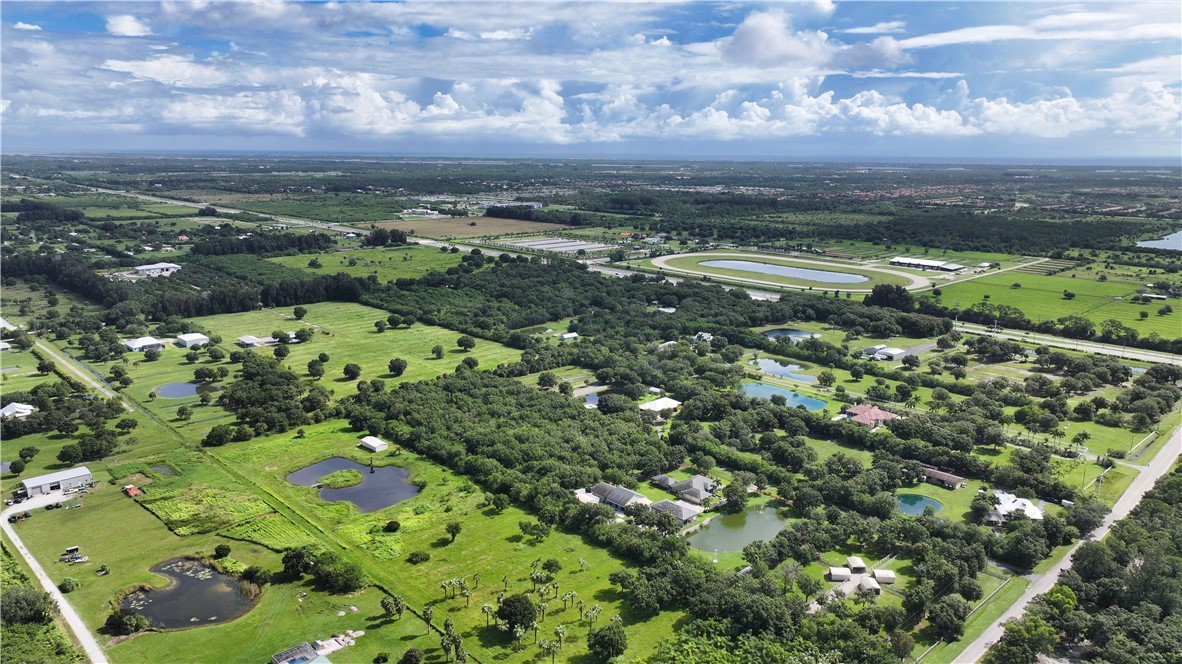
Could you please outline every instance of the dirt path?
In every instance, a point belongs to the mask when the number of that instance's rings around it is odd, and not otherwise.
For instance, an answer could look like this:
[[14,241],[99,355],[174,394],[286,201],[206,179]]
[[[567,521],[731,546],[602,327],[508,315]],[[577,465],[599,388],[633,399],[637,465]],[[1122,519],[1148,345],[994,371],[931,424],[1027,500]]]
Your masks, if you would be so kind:
[[65,369],[84,383],[92,387],[107,398],[118,399],[124,409],[131,413],[135,411],[120,396],[84,369],[78,366],[76,362],[37,338],[35,342],[36,348],[45,355],[59,367]]
[[61,616],[90,661],[95,664],[105,664],[109,661],[102,649],[79,615],[69,603],[44,570],[34,556],[29,552],[11,524],[7,523],[7,517],[10,513],[39,509],[50,503],[60,502],[63,496],[59,491],[50,494],[32,497],[24,502],[5,509],[0,515],[0,525],[18,553],[27,563],[44,590],[51,595],[61,610]]

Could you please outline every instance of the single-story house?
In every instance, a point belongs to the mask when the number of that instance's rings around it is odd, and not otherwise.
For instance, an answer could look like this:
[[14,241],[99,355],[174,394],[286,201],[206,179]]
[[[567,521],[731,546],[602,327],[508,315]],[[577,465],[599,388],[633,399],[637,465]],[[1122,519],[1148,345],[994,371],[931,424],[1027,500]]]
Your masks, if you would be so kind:
[[867,404],[859,404],[848,407],[845,411],[850,420],[858,424],[872,429],[887,421],[900,418],[901,416],[882,409],[876,406]]
[[92,474],[86,466],[82,466],[22,480],[18,493],[29,496],[47,494],[54,491],[70,489],[90,485],[93,481]]
[[149,350],[162,350],[164,347],[164,343],[153,337],[146,336],[135,339],[124,341],[123,344],[129,351],[136,352],[141,352]]
[[659,474],[650,478],[650,481],[659,487],[668,490],[679,481],[664,474]]
[[862,352],[863,355],[872,357],[882,350],[888,347],[884,344],[879,344],[877,345],[871,346],[863,349]]
[[0,419],[24,419],[30,416],[37,408],[28,404],[16,402],[12,402],[0,409]]
[[690,523],[699,515],[703,512],[702,508],[690,504],[684,501],[676,501],[662,500],[652,505],[651,509],[657,511],[671,514],[683,525]]
[[[275,345],[279,342],[274,338],[270,336],[264,337],[257,337],[253,335],[243,335],[237,339],[235,343],[240,346],[246,348],[251,348]],[[299,343],[294,331],[288,332],[289,343]]]
[[271,664],[309,664],[321,656],[316,652],[310,644],[306,642],[300,644],[272,656],[271,660]]
[[999,502],[985,517],[985,523],[996,525],[1006,522],[1013,514],[1021,513],[1033,520],[1040,520],[1044,518],[1042,510],[1029,500],[1004,491],[994,491],[993,494]]
[[924,466],[924,470],[925,478],[932,483],[944,486],[953,490],[965,482],[965,478],[951,473],[945,472],[929,466]]
[[692,341],[696,343],[711,342],[714,338],[712,334],[707,332],[698,332],[692,337]]
[[640,410],[659,412],[666,410],[679,408],[683,403],[668,397],[662,397],[657,399],[640,405]]
[[697,505],[712,497],[719,484],[715,481],[699,474],[685,480],[676,481],[666,476],[656,476],[663,479],[657,482],[659,486],[677,495],[684,501]]
[[[137,266],[132,269],[133,274],[140,276],[147,276],[151,277],[162,276],[168,276],[182,268],[180,265],[162,262],[153,264]],[[151,251],[150,247],[145,249]]]
[[846,565],[852,573],[862,573],[866,572],[866,566],[864,562],[860,557],[855,556],[847,557]]
[[849,580],[851,577],[851,573],[849,569],[842,567],[829,567],[827,575],[830,581],[839,582]]
[[209,337],[200,333],[187,333],[176,336],[176,345],[183,347],[203,346],[210,343]]
[[388,443],[374,436],[364,436],[360,441],[359,446],[372,452],[380,452],[384,451],[390,447]]
[[568,332],[560,335],[559,339],[561,343],[562,342],[571,341],[575,340],[579,338],[579,334],[576,332]]
[[623,509],[629,506],[639,504],[650,505],[652,501],[643,495],[631,490],[606,483],[601,482],[589,488],[587,492],[599,498],[600,502],[610,505],[619,509]]
[[878,360],[891,361],[898,361],[903,359],[908,354],[906,350],[894,347],[888,347],[877,351],[873,357]]
[[881,592],[881,588],[879,584],[875,579],[865,575],[859,582],[859,589],[871,591],[876,595]]
[[876,580],[881,584],[894,584],[896,581],[896,573],[892,570],[874,570],[873,575]]

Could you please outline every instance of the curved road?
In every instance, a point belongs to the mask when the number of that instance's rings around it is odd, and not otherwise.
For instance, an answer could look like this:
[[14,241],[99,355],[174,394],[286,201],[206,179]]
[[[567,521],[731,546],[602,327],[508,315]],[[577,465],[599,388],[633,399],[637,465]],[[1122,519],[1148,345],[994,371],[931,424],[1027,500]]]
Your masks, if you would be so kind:
[[1084,541],[1102,539],[1116,521],[1126,516],[1141,500],[1144,494],[1153,486],[1157,479],[1167,473],[1182,451],[1182,426],[1176,428],[1173,434],[1150,463],[1134,480],[1118,501],[1101,526],[1085,540],[1079,542],[1054,566],[1029,585],[1025,592],[1010,608],[962,651],[955,662],[978,662],[983,658],[989,646],[1001,638],[1004,631],[1002,625],[1007,620],[1019,618],[1028,604],[1035,596],[1049,591],[1058,580],[1060,573],[1070,567],[1072,555]]
[[[713,279],[722,279],[761,286],[769,286],[802,290],[808,290],[810,286],[801,286],[757,279],[718,274],[685,268],[675,267],[668,265],[669,260],[686,256],[688,254],[676,254],[654,258],[652,262],[657,268],[698,277],[709,277]],[[850,265],[851,269],[873,272],[909,279],[911,283],[906,287],[910,290],[927,288],[931,286],[931,281],[925,277],[895,271],[877,267],[859,265],[855,266]],[[829,262],[786,256],[783,260],[809,265],[822,267],[832,271],[841,269],[842,265]],[[753,254],[747,253],[717,252],[697,252],[689,255],[695,257],[727,257],[751,259]],[[842,288],[842,284],[824,286],[825,290],[831,286],[840,288],[844,291],[854,293],[870,293],[869,289]]]
[[33,497],[19,504],[11,506],[0,513],[0,526],[8,537],[19,555],[26,561],[44,590],[51,595],[59,607],[61,616],[90,661],[95,664],[106,664],[108,659],[100,646],[79,615],[69,603],[38,562],[27,549],[13,527],[6,521],[9,514],[28,510],[34,512],[34,522],[37,515],[35,510],[40,510],[47,504],[59,502],[64,498],[60,491]]

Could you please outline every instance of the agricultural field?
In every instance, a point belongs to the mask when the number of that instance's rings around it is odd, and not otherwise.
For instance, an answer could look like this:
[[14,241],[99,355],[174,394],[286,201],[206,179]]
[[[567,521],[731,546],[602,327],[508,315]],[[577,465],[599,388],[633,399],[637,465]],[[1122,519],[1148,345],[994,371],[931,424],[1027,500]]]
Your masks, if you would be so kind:
[[[490,341],[478,339],[474,349],[466,352],[456,346],[461,333],[417,322],[412,328],[400,327],[379,333],[374,326],[375,321],[387,319],[388,312],[358,304],[326,302],[306,306],[308,312],[301,321],[294,320],[291,309],[269,309],[196,318],[193,322],[210,333],[222,335],[224,349],[235,350],[234,340],[244,335],[267,337],[275,330],[291,331],[301,326],[310,327],[316,332],[308,343],[289,345],[290,355],[282,362],[298,375],[309,378],[305,365],[323,352],[331,357],[325,364],[324,385],[342,396],[355,391],[341,372],[346,363],[356,363],[362,367],[361,379],[384,379],[387,383],[424,380],[452,372],[465,357],[476,358],[481,369],[491,369],[501,363],[518,360],[520,352]],[[389,375],[388,362],[397,357],[405,359],[409,365],[400,379]],[[435,345],[443,346],[444,358],[436,360],[430,352]],[[271,348],[261,348],[255,352],[271,353]]]
[[227,197],[222,203],[237,209],[266,214],[285,215],[297,218],[337,223],[359,223],[398,219],[402,211],[408,207],[408,201],[388,197],[365,194],[332,192],[332,193],[278,197],[265,199],[257,198]]
[[543,233],[567,229],[567,227],[557,224],[488,217],[464,217],[456,218],[445,217],[441,218],[384,222],[376,225],[382,228],[401,230],[409,235],[441,240],[454,239],[458,240],[482,237],[494,237],[503,235],[525,233]]
[[[418,278],[430,272],[444,272],[449,268],[459,264],[462,254],[439,251],[436,247],[418,246],[391,248],[374,248],[314,254],[304,254],[267,259],[272,262],[322,275],[329,275],[342,272],[359,277],[376,276],[379,282],[384,283],[401,278]],[[315,260],[322,266],[317,268],[309,264]]]
[[[893,268],[865,268],[849,263],[817,258],[794,258],[765,254],[731,251],[712,252],[669,256],[639,261],[636,265],[646,270],[673,273],[687,273],[718,279],[765,286],[867,292],[877,284],[906,285],[914,283],[916,279]],[[702,264],[715,261],[754,263],[750,270]],[[808,270],[812,273],[795,272],[796,276],[768,273],[763,271],[784,269],[791,271]],[[865,279],[852,283],[842,283],[828,280],[845,278],[849,275]],[[832,276],[817,275],[818,271],[824,273],[838,273]]]

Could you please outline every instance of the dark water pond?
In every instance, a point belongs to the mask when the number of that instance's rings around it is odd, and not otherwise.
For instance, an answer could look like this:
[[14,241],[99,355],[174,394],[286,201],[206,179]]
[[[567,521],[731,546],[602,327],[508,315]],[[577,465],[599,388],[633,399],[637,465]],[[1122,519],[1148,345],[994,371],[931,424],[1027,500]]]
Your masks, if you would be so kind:
[[761,372],[774,376],[795,380],[806,383],[815,383],[817,379],[813,376],[802,373],[803,369],[800,365],[789,363],[784,363],[774,359],[768,358],[759,358],[755,362]]
[[766,331],[766,336],[773,340],[777,340],[781,338],[786,338],[793,342],[798,342],[802,340],[821,336],[820,335],[804,330],[789,328],[782,328]]
[[207,393],[213,393],[221,390],[220,386],[196,383],[192,382],[176,382],[159,386],[155,391],[158,397],[165,398],[183,398],[197,396]]
[[739,551],[752,542],[759,540],[770,540],[788,524],[788,519],[780,516],[774,508],[764,506],[749,508],[742,512],[713,517],[705,526],[689,536],[687,542],[695,549],[711,552],[716,550],[720,552]]
[[745,382],[739,387],[746,396],[768,399],[777,394],[785,397],[788,407],[804,406],[809,411],[822,410],[827,405],[825,401],[802,395],[787,389],[766,383],[752,382]]
[[121,601],[120,608],[131,609],[145,616],[156,627],[170,629],[225,622],[240,616],[250,609],[254,602],[240,594],[238,580],[214,570],[203,562],[177,558],[152,567],[151,571],[169,578],[172,585],[166,589],[139,591],[130,594]]
[[701,266],[796,278],[809,281],[828,283],[849,284],[868,282],[868,277],[854,274],[822,270],[818,270],[740,260],[712,260],[700,262]]
[[333,472],[348,469],[355,470],[362,474],[362,482],[353,486],[341,488],[321,488],[317,496],[326,501],[350,501],[363,513],[374,512],[414,497],[419,493],[419,487],[409,483],[407,470],[394,466],[376,467],[372,469],[368,466],[340,457],[332,457],[289,474],[286,478],[289,482],[302,486],[313,486],[321,478]]
[[926,506],[931,505],[937,513],[942,509],[942,503],[929,497],[916,494],[909,494],[905,493],[897,495],[900,512],[912,516],[918,516],[923,514]]
[[1182,251],[1182,231],[1178,231],[1160,239],[1143,241],[1136,243],[1136,247],[1146,248],[1167,249],[1169,250]]

